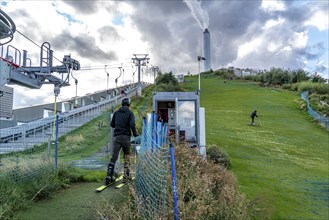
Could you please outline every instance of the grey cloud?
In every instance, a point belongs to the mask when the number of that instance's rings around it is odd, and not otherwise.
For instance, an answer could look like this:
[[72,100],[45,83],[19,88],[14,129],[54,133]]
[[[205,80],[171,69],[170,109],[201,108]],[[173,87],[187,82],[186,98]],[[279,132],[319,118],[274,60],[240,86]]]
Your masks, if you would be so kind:
[[153,65],[160,65],[157,63],[152,62],[156,60],[165,66],[174,66],[173,63],[180,63],[180,66],[187,62],[194,62],[198,54],[198,42],[201,38],[202,30],[201,30],[191,14],[189,8],[181,1],[138,1],[134,6],[136,9],[136,14],[133,15],[132,18],[137,27],[142,34],[142,38],[151,46],[153,57],[150,58]]
[[[251,67],[256,66],[264,68],[269,68],[273,66],[296,68],[300,68],[304,65],[302,59],[311,60],[318,59],[324,52],[323,44],[317,43],[313,46],[300,49],[294,49],[294,36],[296,32],[303,32],[308,28],[304,26],[304,22],[311,17],[315,9],[323,6],[324,10],[329,7],[322,2],[311,2],[302,7],[297,3],[284,1],[283,3],[287,5],[287,10],[271,12],[265,11],[261,8],[262,0],[256,1],[202,1],[202,7],[208,11],[210,19],[209,31],[211,35],[212,55],[212,66],[214,68],[234,62],[237,58],[239,46],[262,36],[263,44],[247,56],[240,60],[239,64]],[[174,62],[179,63],[189,62],[191,63],[195,62],[195,57],[200,53],[202,32],[186,5],[179,1],[139,1],[133,4],[137,11],[132,19],[143,35],[143,37],[151,46],[159,61],[168,65]],[[269,19],[285,18],[285,24],[277,26],[268,30],[262,29]],[[267,50],[269,43],[272,43],[279,48],[273,52]],[[293,50],[288,52],[281,49],[289,45]],[[174,60],[178,57],[186,60]],[[187,54],[190,60],[186,58]]]
[[319,73],[327,73],[327,78],[329,78],[328,71],[328,67],[323,65],[316,65],[315,71]]
[[90,14],[97,12],[97,10],[99,6],[99,1],[97,0],[63,0],[64,3],[69,5],[74,8],[77,12],[81,13]]
[[122,38],[114,27],[110,26],[105,26],[103,27],[98,30],[101,36],[102,37],[100,37],[102,41],[103,41],[109,38],[110,37],[117,40],[123,39]]
[[[16,25],[17,32],[18,31],[22,33],[31,39],[37,39],[41,36],[40,35],[38,30],[40,30],[40,25],[39,27],[38,22],[32,19],[24,19],[24,25],[18,26],[17,25],[15,21],[16,19],[23,18],[29,18],[30,16],[27,11],[19,9],[14,12],[10,14],[10,16]],[[13,36],[16,37],[17,33]]]
[[66,33],[62,33],[52,40],[52,44],[54,49],[59,49],[72,52],[72,50],[76,51],[81,57],[87,58],[91,60],[102,62],[107,62],[110,60],[116,60],[117,56],[115,52],[111,51],[107,52],[102,51],[95,43],[95,39],[94,38],[87,35],[80,35],[75,37],[65,32]]
[[212,1],[207,6],[209,11],[210,21],[209,29],[211,34],[212,54],[212,64],[215,68],[217,65],[226,65],[236,59],[238,54],[238,47],[242,44],[251,40],[261,33],[260,29],[265,21],[264,17],[267,17],[261,9],[260,11],[261,1]]
[[325,51],[324,43],[322,42],[320,42],[316,44],[305,48],[299,51],[299,53],[303,56],[308,60],[313,60],[317,59],[323,55]]
[[[133,16],[133,20],[143,35],[144,39],[149,42],[158,55],[161,62],[167,61],[166,65],[176,61],[180,63],[187,62],[194,63],[197,56],[201,54],[202,35],[203,31],[194,19],[188,7],[180,1],[149,1],[145,2],[139,2],[135,5],[137,14]],[[262,26],[270,16],[266,14],[260,9],[261,1],[202,1],[202,7],[209,12],[210,20],[209,30],[211,35],[212,52],[212,63],[215,68],[219,65],[224,65],[235,60],[237,56],[238,47],[243,43],[252,39],[259,34]],[[186,60],[174,60],[178,57]],[[145,11],[150,11],[153,13],[145,13]],[[185,58],[187,54],[189,59]]]

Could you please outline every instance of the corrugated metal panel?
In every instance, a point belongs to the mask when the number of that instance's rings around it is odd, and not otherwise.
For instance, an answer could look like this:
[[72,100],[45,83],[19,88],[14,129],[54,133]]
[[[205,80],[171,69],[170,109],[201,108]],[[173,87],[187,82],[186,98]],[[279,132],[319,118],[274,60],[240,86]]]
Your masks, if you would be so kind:
[[3,87],[0,87],[0,117],[5,118],[12,118],[13,102],[13,88],[5,86],[1,86]]

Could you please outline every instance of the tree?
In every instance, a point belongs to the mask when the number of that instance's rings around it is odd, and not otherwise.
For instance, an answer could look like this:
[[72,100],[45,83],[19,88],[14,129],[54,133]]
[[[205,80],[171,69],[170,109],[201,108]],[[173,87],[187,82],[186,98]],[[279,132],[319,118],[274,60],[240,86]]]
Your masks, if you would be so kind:
[[304,81],[308,81],[310,79],[309,74],[308,72],[302,69],[300,69],[292,71],[292,76],[291,83],[295,83]]
[[318,82],[316,83],[324,83],[327,81],[316,72],[312,75],[311,79],[312,77],[312,82],[314,83]]
[[181,89],[177,80],[172,73],[173,72],[168,72],[170,73],[166,73],[159,75],[156,79],[156,86],[155,90],[158,91],[164,92],[167,91],[167,92],[174,91],[181,91]]

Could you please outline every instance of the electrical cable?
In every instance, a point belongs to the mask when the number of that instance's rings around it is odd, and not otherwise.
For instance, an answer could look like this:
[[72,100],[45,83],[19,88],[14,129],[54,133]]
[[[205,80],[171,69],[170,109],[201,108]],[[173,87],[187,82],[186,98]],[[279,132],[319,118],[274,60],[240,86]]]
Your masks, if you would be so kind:
[[[79,70],[79,71],[94,70],[103,69],[104,67],[104,65],[100,66],[94,66],[83,68],[82,66]],[[16,32],[20,34],[35,45],[41,49],[42,49],[40,45],[39,45],[30,38],[18,30],[16,28]],[[119,64],[107,64],[105,65],[109,67],[110,68],[118,68],[119,66],[124,67],[130,67],[127,65],[123,66]],[[52,57],[54,58],[58,61],[64,64],[63,61],[54,56]],[[124,63],[127,64],[131,64],[128,62]],[[48,51],[43,50],[46,52]]]
[[[16,29],[16,32],[20,34],[34,44],[41,49],[42,49],[40,45],[39,45],[27,36],[19,31],[19,30]],[[54,56],[52,57],[54,58],[58,61],[62,63],[63,63],[63,61]],[[46,52],[48,51],[44,50],[42,51]]]
[[131,66],[127,65],[122,66],[118,64],[114,64],[110,65],[106,64],[101,66],[97,66],[85,67],[86,68],[82,67],[78,70],[80,71],[93,70],[99,70],[104,69],[104,65],[105,66],[109,69],[115,69],[121,67],[129,67]]

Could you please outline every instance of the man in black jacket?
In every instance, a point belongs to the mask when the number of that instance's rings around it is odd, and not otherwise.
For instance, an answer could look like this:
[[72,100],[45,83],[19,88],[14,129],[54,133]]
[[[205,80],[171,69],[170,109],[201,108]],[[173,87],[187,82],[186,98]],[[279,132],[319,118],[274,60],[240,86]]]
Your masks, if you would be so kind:
[[112,156],[108,165],[107,176],[105,180],[106,185],[116,180],[113,175],[114,171],[115,162],[117,161],[119,153],[122,147],[124,154],[124,182],[131,180],[131,177],[129,171],[129,166],[130,158],[129,160],[131,142],[130,144],[131,130],[134,137],[138,136],[136,131],[135,122],[135,117],[133,112],[129,109],[130,105],[130,99],[126,97],[122,99],[122,106],[114,113],[110,124],[114,129],[114,147]]
[[254,110],[251,114],[251,120],[252,118],[251,126],[255,126],[254,119],[256,117],[258,117],[257,112],[257,110]]

